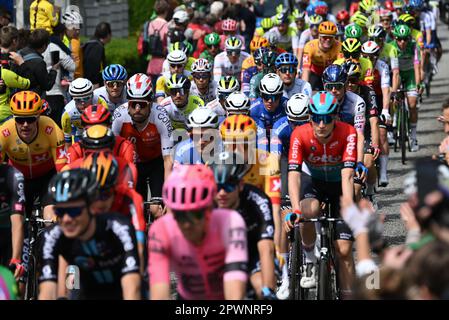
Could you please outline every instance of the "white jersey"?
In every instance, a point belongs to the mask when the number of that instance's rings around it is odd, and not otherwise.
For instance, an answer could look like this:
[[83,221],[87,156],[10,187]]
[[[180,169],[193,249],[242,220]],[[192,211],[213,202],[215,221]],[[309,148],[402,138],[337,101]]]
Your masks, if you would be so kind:
[[226,51],[220,53],[215,57],[214,62],[214,66],[213,71],[214,81],[218,83],[221,76],[233,76],[240,81],[241,70],[242,66],[244,60],[250,56],[248,52],[241,51],[238,61],[234,64],[231,63],[227,55]]
[[113,103],[110,99],[109,95],[105,86],[104,86],[94,90],[93,95],[94,93],[94,99],[98,99],[98,97],[100,97],[106,102],[111,113],[113,113],[116,108],[125,103],[128,101],[126,93],[126,86],[123,87],[122,94],[119,102],[117,103]]
[[366,118],[366,114],[365,112],[366,108],[366,104],[364,100],[358,95],[352,92],[347,91],[341,102],[339,100],[339,110],[338,115],[341,121],[345,122],[349,124],[353,125],[357,132],[363,133],[365,128]]
[[310,97],[312,96],[312,89],[310,83],[306,81],[296,78],[295,78],[293,83],[290,87],[284,86],[283,96],[288,99],[290,99],[293,95],[297,93],[301,93],[305,94]]
[[[145,123],[145,127],[140,131],[143,131],[147,128],[149,124],[155,125],[160,136],[162,153],[163,156],[171,155],[173,147],[173,142],[171,137],[173,132],[173,128],[171,122],[165,109],[161,106],[153,103],[150,114]],[[126,124],[132,124],[133,122],[131,117],[128,112],[128,102],[115,109],[113,117],[112,130],[115,135],[119,136],[125,123]]]
[[298,48],[300,49],[304,49],[306,43],[314,39],[311,33],[311,31],[309,28],[301,33],[301,35],[299,39]]
[[435,30],[436,26],[436,22],[432,12],[428,11],[422,11],[420,14],[419,18],[420,20],[420,28],[423,33],[425,33],[426,30]]
[[379,73],[380,79],[380,87],[382,88],[386,88],[390,87],[390,69],[387,63],[379,59],[378,59],[375,66],[375,70]]
[[182,109],[177,107],[174,103],[171,97],[167,97],[161,101],[161,105],[166,111],[174,129],[187,129],[187,119],[190,114],[194,110],[199,107],[203,107],[204,103],[202,99],[195,95],[189,93],[188,103]]
[[289,27],[286,33],[287,34],[281,34],[278,28],[279,27],[274,27],[268,31],[263,37],[269,39],[269,34],[273,34],[277,37],[278,41],[277,46],[284,49],[288,51],[290,51],[293,46],[293,37],[298,33],[296,33],[294,28]]
[[200,97],[204,102],[206,104],[211,101],[217,98],[217,86],[216,82],[212,79],[211,79],[207,93],[203,95],[203,94],[200,93],[194,80],[192,81],[190,90],[190,94],[196,95]]
[[206,104],[206,107],[210,109],[215,112],[218,116],[226,116],[226,111],[219,101],[219,99],[217,98],[213,100]]

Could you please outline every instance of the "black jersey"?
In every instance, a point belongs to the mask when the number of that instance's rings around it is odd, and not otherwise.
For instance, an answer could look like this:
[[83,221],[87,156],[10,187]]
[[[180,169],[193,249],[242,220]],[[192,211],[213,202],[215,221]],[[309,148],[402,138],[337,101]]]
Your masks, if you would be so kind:
[[0,232],[2,228],[10,228],[10,214],[12,213],[23,214],[25,207],[24,178],[22,173],[12,166],[5,164],[0,164]]

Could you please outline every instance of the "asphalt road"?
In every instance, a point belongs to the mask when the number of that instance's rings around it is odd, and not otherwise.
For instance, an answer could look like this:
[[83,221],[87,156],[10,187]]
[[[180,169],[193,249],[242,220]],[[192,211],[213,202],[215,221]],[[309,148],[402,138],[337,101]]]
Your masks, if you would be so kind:
[[[407,153],[408,160],[405,165],[402,164],[399,149],[398,152],[390,151],[389,174],[390,183],[387,187],[378,189],[377,198],[379,211],[385,214],[384,237],[389,245],[399,244],[404,242],[406,232],[400,216],[399,209],[400,204],[406,200],[403,190],[403,185],[404,177],[413,167],[415,162],[418,158],[427,157],[438,152],[438,147],[444,136],[443,127],[436,119],[440,112],[442,102],[449,97],[449,58],[448,49],[445,49],[442,58],[439,63],[439,72],[434,78],[431,89],[431,93],[429,98],[424,97],[418,112],[418,133],[417,137],[420,149],[417,153]],[[438,32],[443,48],[449,48],[449,31],[447,26],[443,24],[439,24],[438,28]]]

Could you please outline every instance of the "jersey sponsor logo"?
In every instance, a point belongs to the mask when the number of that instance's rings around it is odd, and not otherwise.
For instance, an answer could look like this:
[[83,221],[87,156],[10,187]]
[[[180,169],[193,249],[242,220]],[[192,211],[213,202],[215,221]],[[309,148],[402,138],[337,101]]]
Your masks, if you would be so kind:
[[297,163],[299,144],[300,143],[298,138],[296,137],[295,136],[293,143],[291,147],[292,149],[291,157],[290,162]]
[[66,156],[68,156],[66,151],[64,147],[62,146],[61,146],[57,148],[57,158],[59,159],[63,159],[68,157]]
[[265,221],[269,221],[272,220],[272,213],[270,209],[270,200],[261,196],[255,192],[251,191],[250,191],[248,195],[247,199],[250,200],[254,201],[259,208],[263,215]]
[[24,207],[22,204],[18,203],[17,202],[14,206],[13,210],[16,212],[22,212]]
[[50,135],[53,131],[53,127],[51,126],[47,126],[45,129],[46,134]]
[[125,225],[122,224],[116,221],[112,221],[111,230],[115,233],[122,243],[123,247],[125,251],[130,251],[134,249],[134,245],[131,237],[130,234],[129,226]]
[[350,134],[349,136],[348,134],[347,140],[348,144],[347,142],[346,150],[349,156],[353,156],[354,155],[354,151],[356,148],[356,134]]
[[281,188],[281,181],[279,177],[270,177],[270,191],[273,192],[280,192]]
[[337,163],[341,162],[342,158],[342,156],[340,155],[335,155],[337,156],[324,154],[320,155],[318,155],[310,154],[308,158],[308,162],[315,163]]
[[56,243],[60,236],[62,231],[59,227],[56,227],[45,233],[44,234],[44,238],[45,240],[43,248],[43,258],[44,260],[49,259],[55,259],[54,254],[54,248],[56,245]]
[[[329,145],[329,149],[332,149],[336,147],[337,145],[338,147],[339,141],[335,141],[333,142]],[[314,147],[313,147],[313,148],[317,149]],[[313,149],[312,151],[314,151]],[[311,148],[312,150],[312,147]]]
[[6,137],[10,136],[10,132],[9,129],[4,129],[2,132],[3,136]]

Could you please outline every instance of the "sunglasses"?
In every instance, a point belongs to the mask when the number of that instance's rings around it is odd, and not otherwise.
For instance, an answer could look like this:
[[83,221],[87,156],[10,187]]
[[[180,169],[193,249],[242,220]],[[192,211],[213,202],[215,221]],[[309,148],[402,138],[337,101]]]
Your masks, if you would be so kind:
[[141,100],[129,100],[128,103],[128,107],[133,108],[131,109],[136,109],[138,106],[140,109],[144,109],[150,106],[151,103],[149,101]]
[[329,82],[324,84],[324,88],[326,91],[330,91],[334,89],[339,90],[343,89],[345,85],[345,83],[341,82]]
[[99,193],[98,200],[103,201],[105,201],[109,199],[113,196],[113,191],[111,190],[107,191],[102,191]]
[[272,101],[276,101],[282,97],[282,94],[273,95],[267,94],[262,93],[261,96],[263,100],[267,101],[272,100]]
[[334,122],[335,116],[336,115],[322,115],[312,114],[310,115],[313,122],[318,124],[322,122],[327,125],[328,124],[332,123],[333,120]]
[[350,52],[352,53],[347,52],[343,52],[343,54],[346,60],[347,59],[356,59],[356,60],[360,58],[361,54],[361,52]]
[[409,41],[409,38],[407,37],[402,38],[396,37],[396,41],[401,42],[405,42]]
[[75,218],[81,215],[82,211],[83,211],[84,207],[75,207],[61,208],[55,207],[54,210],[57,217],[61,218],[66,214],[68,214],[71,218]]
[[229,193],[235,191],[237,187],[237,184],[226,183],[224,184],[217,184],[217,192],[219,192],[223,189],[226,193]]
[[362,58],[363,57],[367,59],[373,60],[377,60],[379,56],[378,54],[362,54]]
[[24,124],[25,122],[29,124],[36,122],[38,118],[38,116],[29,116],[25,117],[14,117],[15,121],[20,124]]
[[332,41],[330,40],[335,39],[335,37],[331,36],[322,36],[321,34],[320,39],[321,39],[325,41]]
[[170,89],[169,91],[171,96],[175,96],[179,93],[182,96],[184,96],[186,92],[185,92],[184,88],[173,88],[175,89]]
[[194,73],[193,76],[193,78],[198,79],[210,79],[211,77],[210,73]]
[[76,104],[77,103],[87,103],[92,100],[93,96],[91,94],[91,96],[79,98],[74,98]]
[[219,45],[208,45],[207,48],[212,49],[218,49],[219,47]]
[[319,25],[317,24],[312,24],[311,26],[310,24],[310,29],[318,29],[319,27]]
[[391,22],[391,19],[380,19],[380,22]]
[[350,77],[352,78],[348,78],[348,85],[350,85],[354,86],[359,84],[359,77]]
[[219,100],[223,100],[227,99],[227,97],[231,94],[229,93],[219,93],[218,96]]
[[170,67],[174,69],[183,68],[184,66],[184,64],[170,64]]
[[205,216],[205,212],[204,210],[196,211],[181,211],[173,210],[174,218],[178,223],[186,223],[186,222],[194,224],[196,222],[194,221],[202,220]]
[[293,66],[283,66],[285,67],[281,67],[278,69],[281,73],[285,74],[288,73],[292,74],[296,72],[296,68]]
[[241,51],[242,50],[226,50],[227,55],[232,55],[236,56],[240,55]]
[[107,81],[105,82],[108,88],[114,88],[115,86],[120,87],[124,86],[124,81]]

